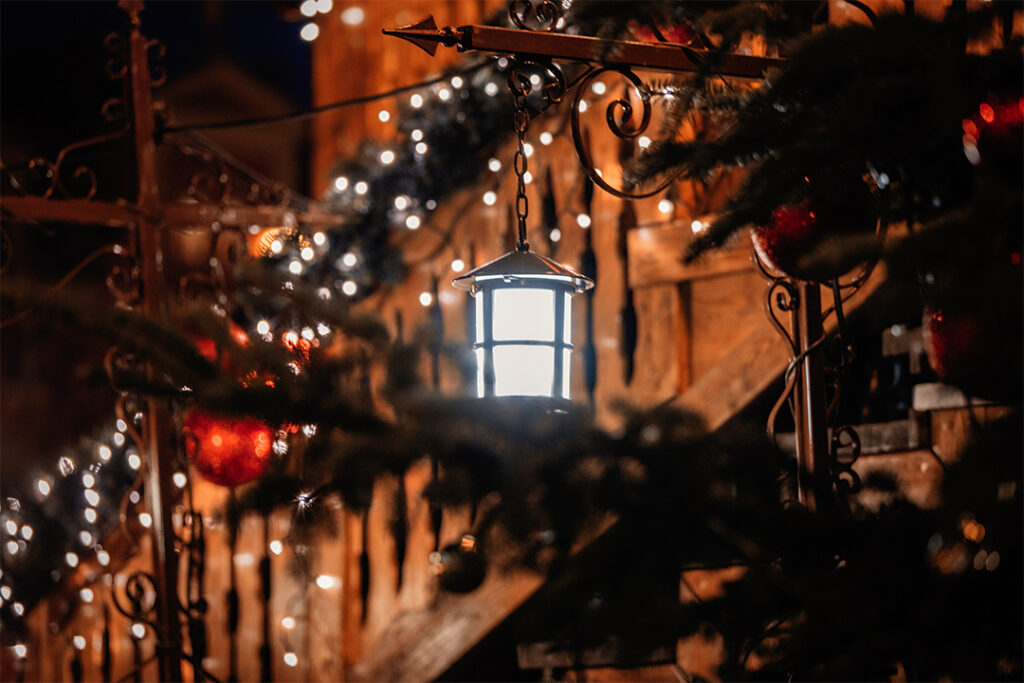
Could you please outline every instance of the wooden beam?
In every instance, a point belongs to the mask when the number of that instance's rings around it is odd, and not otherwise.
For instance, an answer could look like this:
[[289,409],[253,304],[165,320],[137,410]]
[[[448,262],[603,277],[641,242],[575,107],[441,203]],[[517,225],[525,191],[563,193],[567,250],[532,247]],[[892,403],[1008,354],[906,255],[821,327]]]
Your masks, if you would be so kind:
[[[789,361],[788,348],[767,322],[753,328],[747,335],[734,345],[721,361],[703,375],[683,394],[673,402],[676,407],[691,411],[702,416],[708,429],[714,431],[739,412],[764,391],[784,372]],[[865,301],[885,280],[884,266],[879,265],[872,276],[843,307],[848,315]],[[826,334],[835,330],[835,319],[833,315],[825,324]]]
[[140,218],[140,211],[135,205],[123,200],[115,202],[96,201],[81,199],[55,200],[32,196],[2,196],[0,200],[0,210],[11,215],[17,219],[46,222],[100,225],[111,227],[125,227],[135,223]]
[[293,224],[298,225],[306,225],[312,228],[325,228],[339,225],[345,220],[341,216],[324,212],[317,209],[301,211],[282,206],[264,205],[243,205],[204,203],[176,203],[164,205],[162,215],[165,225],[209,226],[215,221],[225,226],[244,227],[255,225],[262,227],[273,227]]
[[683,249],[694,237],[689,221],[683,221],[676,224],[660,227],[638,228],[630,231],[627,238],[627,248],[629,264],[630,286],[636,288],[660,284],[685,282],[697,279],[740,272],[752,269],[751,248],[748,240],[740,239],[732,246],[706,255],[695,262],[688,264],[683,261]]

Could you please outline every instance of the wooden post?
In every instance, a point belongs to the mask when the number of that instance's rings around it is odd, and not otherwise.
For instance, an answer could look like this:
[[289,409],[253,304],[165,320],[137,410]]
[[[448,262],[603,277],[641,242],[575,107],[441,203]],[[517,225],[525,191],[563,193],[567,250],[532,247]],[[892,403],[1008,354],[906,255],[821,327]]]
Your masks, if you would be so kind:
[[[164,399],[148,398],[143,431],[147,462],[145,491],[148,510],[152,518],[153,575],[155,580],[157,620],[156,650],[161,681],[181,681],[181,625],[179,616],[177,555],[174,546],[175,538],[171,513],[173,461],[170,451],[170,413]],[[141,211],[138,223],[138,256],[141,262],[144,312],[158,320],[164,316],[161,225],[149,217],[161,214],[155,162],[154,117],[146,38],[141,34],[139,14],[144,6],[141,0],[121,0],[120,6],[129,14],[129,84],[133,122],[137,183],[137,205]],[[151,364],[146,370],[150,381],[159,381]]]

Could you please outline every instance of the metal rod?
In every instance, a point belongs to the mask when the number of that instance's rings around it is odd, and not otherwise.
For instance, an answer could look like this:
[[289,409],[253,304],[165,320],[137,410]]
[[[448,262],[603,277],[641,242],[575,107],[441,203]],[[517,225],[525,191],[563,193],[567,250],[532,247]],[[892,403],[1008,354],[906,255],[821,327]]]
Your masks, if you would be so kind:
[[[170,418],[168,405],[162,399],[150,398],[143,426],[147,463],[145,491],[148,510],[152,518],[153,575],[155,580],[157,620],[156,650],[160,681],[181,681],[181,625],[179,620],[178,565],[171,511],[173,460],[170,450]],[[139,253],[142,268],[143,312],[157,319],[164,318],[161,225],[147,217],[158,215],[160,207],[155,160],[154,122],[150,75],[147,56],[148,42],[141,32],[139,14],[144,6],[140,0],[121,0],[120,5],[129,15],[129,71],[138,190],[137,205],[142,216],[138,221]],[[149,363],[147,373],[151,381],[158,381],[156,369]]]
[[828,507],[831,499],[831,480],[828,469],[827,448],[827,423],[824,387],[824,351],[819,341],[824,334],[821,310],[820,287],[817,283],[799,281],[797,285],[799,293],[798,305],[792,312],[793,329],[799,352],[803,357],[797,370],[798,376],[795,398],[794,415],[797,451],[798,498],[810,511],[823,510]]

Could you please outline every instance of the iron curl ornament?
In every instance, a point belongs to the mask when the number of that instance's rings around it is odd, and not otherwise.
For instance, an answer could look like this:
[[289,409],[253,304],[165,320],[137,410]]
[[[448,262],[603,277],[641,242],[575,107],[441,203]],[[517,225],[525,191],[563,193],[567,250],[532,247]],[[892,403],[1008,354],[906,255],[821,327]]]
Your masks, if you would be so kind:
[[[508,18],[514,26],[520,30],[551,32],[564,26],[562,6],[552,0],[543,0],[536,4],[528,0],[511,0],[508,5]],[[531,19],[535,25],[531,25]]]

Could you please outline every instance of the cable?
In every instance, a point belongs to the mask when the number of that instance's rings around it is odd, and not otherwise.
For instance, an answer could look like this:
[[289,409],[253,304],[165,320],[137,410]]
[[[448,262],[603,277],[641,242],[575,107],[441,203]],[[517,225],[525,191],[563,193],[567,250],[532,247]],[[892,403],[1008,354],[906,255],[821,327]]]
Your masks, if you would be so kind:
[[[330,103],[299,112],[276,116],[270,116],[204,123],[182,126],[166,126],[164,133],[190,132],[204,130],[251,127],[297,120],[303,120],[324,112],[388,98],[409,91],[424,88],[449,79],[453,74],[449,73],[418,83],[399,87],[380,93]],[[454,74],[465,75],[475,72],[490,62],[484,61]]]

